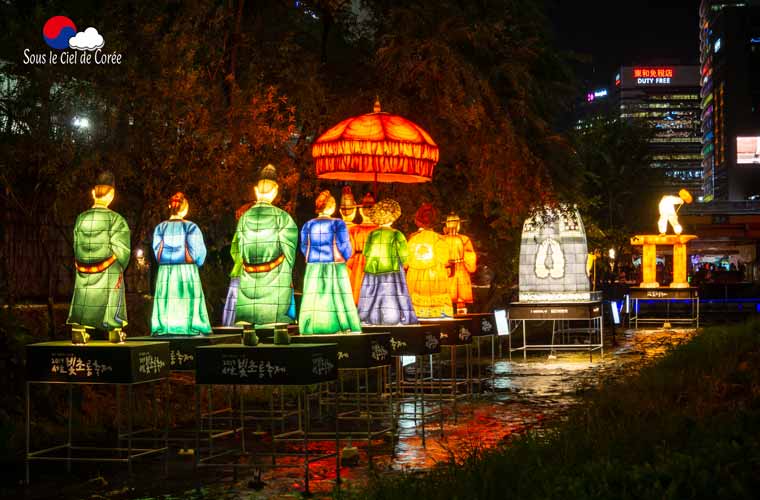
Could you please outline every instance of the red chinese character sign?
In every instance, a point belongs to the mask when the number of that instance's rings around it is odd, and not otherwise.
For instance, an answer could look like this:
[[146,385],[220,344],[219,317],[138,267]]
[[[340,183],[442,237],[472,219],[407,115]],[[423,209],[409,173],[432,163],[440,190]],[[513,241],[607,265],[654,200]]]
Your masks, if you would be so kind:
[[374,107],[374,112],[344,120],[323,133],[313,144],[312,152],[316,165],[316,173],[319,178],[350,181],[417,183],[430,181],[439,157],[439,149],[429,134],[416,124],[400,116],[382,112],[378,101]]

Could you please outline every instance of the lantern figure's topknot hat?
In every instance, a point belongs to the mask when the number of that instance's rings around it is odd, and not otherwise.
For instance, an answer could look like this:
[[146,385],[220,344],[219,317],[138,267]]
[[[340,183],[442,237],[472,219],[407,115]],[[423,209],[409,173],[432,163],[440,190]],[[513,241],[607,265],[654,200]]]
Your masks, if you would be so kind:
[[108,186],[115,187],[115,179],[113,173],[110,171],[103,171],[97,176],[95,185],[103,185]]
[[340,202],[340,209],[345,209],[349,210],[357,207],[357,205],[350,186],[343,186]]
[[258,180],[260,181],[265,180],[269,180],[277,183],[277,171],[274,165],[269,164],[262,168],[259,174]]
[[368,192],[363,196],[361,207],[365,209],[368,209],[373,207],[374,206],[376,202],[375,198],[372,193]]
[[419,208],[416,213],[415,218],[415,222],[419,228],[431,228],[435,223],[438,218],[438,212],[432,204],[428,202],[424,202]]

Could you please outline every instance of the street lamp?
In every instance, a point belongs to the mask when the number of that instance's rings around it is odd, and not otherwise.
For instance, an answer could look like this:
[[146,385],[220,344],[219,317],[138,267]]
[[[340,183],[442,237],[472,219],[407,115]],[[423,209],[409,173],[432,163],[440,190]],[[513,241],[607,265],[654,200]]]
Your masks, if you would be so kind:
[[83,117],[75,116],[72,121],[72,125],[77,128],[84,130],[84,129],[88,129],[90,126],[90,122],[88,118],[87,117]]

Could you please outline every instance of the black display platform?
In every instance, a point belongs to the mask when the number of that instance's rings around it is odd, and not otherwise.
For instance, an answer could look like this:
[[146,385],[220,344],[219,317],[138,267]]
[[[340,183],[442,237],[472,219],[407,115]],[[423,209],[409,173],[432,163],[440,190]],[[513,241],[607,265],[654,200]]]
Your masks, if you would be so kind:
[[212,335],[219,335],[234,334],[239,335],[242,339],[243,328],[240,326],[212,326]]
[[[254,328],[258,338],[260,342],[267,344],[272,344],[274,340],[274,326],[257,326]],[[298,325],[294,324],[287,325],[289,335],[294,336],[299,335]]]
[[241,336],[234,334],[220,334],[216,335],[198,335],[194,336],[176,335],[147,336],[129,337],[125,340],[129,343],[134,342],[169,342],[169,350],[170,370],[174,371],[187,370],[194,370],[195,366],[195,350],[198,346],[225,343],[229,344],[236,343],[241,343]]
[[467,319],[463,319],[451,318],[453,319],[420,320],[420,324],[437,324],[440,332],[441,344],[446,346],[457,345],[468,345],[473,343],[473,337],[470,328],[471,324],[471,320]]
[[363,332],[368,333],[390,333],[391,356],[417,356],[435,354],[440,353],[441,347],[441,334],[440,329],[437,323],[430,323],[426,324],[385,326],[387,325],[362,325]]
[[297,344],[319,342],[336,343],[338,347],[338,369],[358,369],[371,368],[391,365],[391,335],[387,333],[354,333],[348,334],[306,335],[291,337],[291,343]]
[[168,342],[132,342],[117,344],[104,341],[93,341],[83,345],[75,345],[68,341],[56,341],[26,345],[27,369],[27,382],[103,383],[131,384],[166,378],[169,374],[170,358]]
[[269,344],[260,344],[256,346],[247,346],[236,344],[221,344],[197,347],[196,352],[196,384],[268,385],[308,385],[337,380],[337,344],[311,343],[281,346]]
[[581,301],[577,302],[514,302],[510,304],[508,314],[509,320],[583,320],[601,317],[602,313],[602,306],[600,301]]
[[[212,326],[212,335],[221,335],[236,334],[242,338],[243,328],[242,326]],[[272,343],[274,335],[274,326],[258,326],[254,328],[258,337],[259,337],[260,342],[267,343]],[[298,335],[299,333],[297,324],[288,324],[288,332],[291,336]]]
[[698,288],[694,287],[684,288],[677,288],[663,287],[653,288],[631,287],[630,290],[630,297],[633,299],[669,300],[692,300],[698,297]]
[[473,337],[498,335],[495,317],[493,313],[466,313],[468,314],[456,315],[454,319],[469,319],[470,323],[469,328],[470,332]]

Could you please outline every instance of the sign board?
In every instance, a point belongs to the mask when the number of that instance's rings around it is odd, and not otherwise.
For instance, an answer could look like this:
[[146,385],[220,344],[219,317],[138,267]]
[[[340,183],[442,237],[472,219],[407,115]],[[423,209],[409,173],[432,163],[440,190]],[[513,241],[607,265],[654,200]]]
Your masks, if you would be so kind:
[[184,335],[144,336],[127,338],[127,343],[136,342],[169,342],[169,367],[170,371],[191,371],[195,369],[195,350],[198,346],[225,343],[241,343],[241,336],[238,334],[218,334],[209,336],[197,335],[192,336]]
[[351,334],[305,335],[291,337],[291,344],[320,342],[337,344],[337,353],[338,369],[360,368],[359,369],[391,365],[391,333],[353,333]]
[[221,344],[198,347],[196,351],[196,384],[250,385],[308,385],[337,380],[337,344],[315,344],[294,344],[281,346],[268,344],[260,344],[256,346],[246,346],[239,344]]
[[133,342],[118,344],[102,341],[93,341],[83,345],[75,345],[68,341],[57,341],[26,345],[27,363],[27,381],[35,381],[76,383],[116,383],[121,384],[138,383],[167,378],[169,373],[169,342]]
[[510,333],[506,311],[507,310],[502,309],[498,309],[494,311],[495,320],[497,327],[498,335],[509,335]]
[[632,287],[630,290],[630,294],[631,298],[636,299],[663,300],[667,300],[680,299],[684,300],[698,298],[698,289],[693,287],[689,288],[674,288],[666,287],[650,288]]
[[592,319],[600,317],[602,313],[601,306],[601,302],[597,301],[591,302],[540,303],[520,302],[510,303],[509,320],[572,320]]

